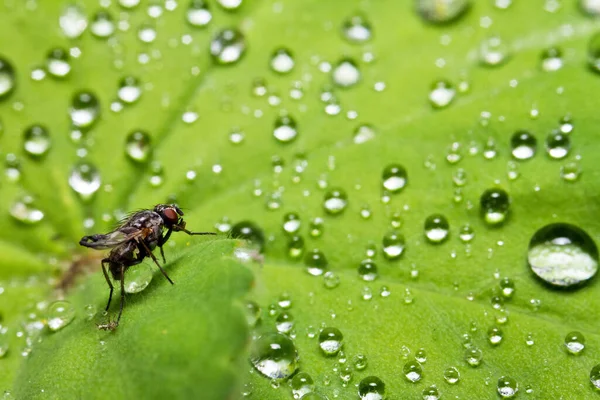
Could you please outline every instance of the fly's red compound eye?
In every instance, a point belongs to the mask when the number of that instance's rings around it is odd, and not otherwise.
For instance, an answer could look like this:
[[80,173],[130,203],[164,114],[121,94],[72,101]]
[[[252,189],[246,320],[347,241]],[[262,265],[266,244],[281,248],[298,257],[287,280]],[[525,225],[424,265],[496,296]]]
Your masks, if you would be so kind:
[[170,221],[175,222],[177,222],[178,218],[178,215],[176,211],[172,208],[165,208],[163,212],[164,217]]

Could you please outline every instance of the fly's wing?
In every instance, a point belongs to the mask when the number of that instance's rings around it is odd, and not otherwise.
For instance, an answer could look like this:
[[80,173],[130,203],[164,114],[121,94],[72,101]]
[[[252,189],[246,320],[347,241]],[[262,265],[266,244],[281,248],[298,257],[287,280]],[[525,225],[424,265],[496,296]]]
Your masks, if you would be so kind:
[[80,240],[79,244],[83,246],[95,249],[109,249],[122,244],[132,239],[135,239],[143,234],[142,230],[132,227],[122,227],[107,234],[98,234],[89,236],[85,236]]

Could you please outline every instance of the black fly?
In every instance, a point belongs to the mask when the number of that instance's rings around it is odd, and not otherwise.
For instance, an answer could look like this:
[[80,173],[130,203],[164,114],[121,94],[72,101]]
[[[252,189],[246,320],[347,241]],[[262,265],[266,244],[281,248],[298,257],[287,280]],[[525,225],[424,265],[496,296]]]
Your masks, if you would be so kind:
[[106,234],[97,234],[83,237],[80,241],[80,245],[95,249],[111,249],[110,253],[101,262],[104,275],[110,289],[109,299],[106,307],[107,311],[110,305],[114,288],[106,269],[107,265],[112,275],[113,279],[121,281],[121,301],[119,314],[116,320],[99,326],[100,329],[113,330],[118,326],[124,306],[125,293],[124,286],[124,274],[127,269],[142,262],[145,257],[151,257],[167,280],[173,285],[173,282],[161,266],[152,252],[158,245],[164,263],[166,263],[164,255],[163,246],[170,237],[172,232],[184,232],[189,235],[215,235],[211,232],[192,232],[186,229],[186,224],[182,217],[184,213],[176,205],[160,204],[155,206],[153,210],[143,210],[135,212],[122,222],[118,228]]

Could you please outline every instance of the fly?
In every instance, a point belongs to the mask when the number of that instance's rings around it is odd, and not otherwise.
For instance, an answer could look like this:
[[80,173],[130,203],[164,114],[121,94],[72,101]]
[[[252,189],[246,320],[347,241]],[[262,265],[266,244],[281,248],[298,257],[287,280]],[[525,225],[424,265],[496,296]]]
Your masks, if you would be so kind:
[[172,232],[184,232],[189,235],[214,235],[214,232],[192,232],[186,229],[186,224],[182,217],[185,213],[174,204],[158,204],[152,210],[146,209],[135,212],[125,219],[118,228],[106,234],[97,234],[83,237],[80,241],[80,245],[98,250],[111,249],[110,253],[101,262],[103,273],[110,290],[109,297],[106,308],[107,312],[111,302],[114,288],[107,271],[107,266],[114,280],[120,281],[121,291],[121,301],[119,313],[117,319],[98,326],[102,330],[113,330],[118,326],[123,310],[125,297],[124,282],[124,274],[129,267],[139,264],[147,257],[151,257],[167,280],[172,284],[174,283],[169,277],[158,261],[152,251],[159,246],[163,262],[166,263],[163,247],[170,237]]

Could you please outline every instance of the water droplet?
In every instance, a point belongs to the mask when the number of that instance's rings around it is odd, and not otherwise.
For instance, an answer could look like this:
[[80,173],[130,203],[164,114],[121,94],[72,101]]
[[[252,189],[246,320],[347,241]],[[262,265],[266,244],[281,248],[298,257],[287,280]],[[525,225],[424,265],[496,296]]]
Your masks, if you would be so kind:
[[382,243],[384,256],[389,260],[393,260],[397,259],[401,256],[404,251],[405,247],[405,239],[403,235],[399,232],[395,230],[391,230],[384,235]]
[[301,223],[300,218],[298,214],[293,212],[292,212],[285,214],[283,220],[283,231],[289,234],[293,234],[298,232],[301,226]]
[[358,395],[361,400],[383,400],[385,393],[385,385],[383,381],[379,378],[375,376],[368,376],[361,380],[358,386]]
[[14,69],[11,63],[6,59],[0,56],[0,101],[6,98],[12,93],[16,86],[16,79]]
[[292,391],[294,399],[300,399],[307,394],[313,392],[315,388],[314,382],[312,378],[308,373],[304,372],[300,372],[291,379],[290,384]]
[[275,122],[273,133],[273,136],[281,143],[289,143],[293,141],[298,136],[298,132],[297,127],[295,120],[291,117],[287,116],[280,116]]
[[339,188],[335,188],[326,192],[324,196],[323,205],[325,212],[331,215],[337,215],[343,212],[346,208],[348,204],[348,198],[346,193],[343,189]]
[[123,102],[128,104],[132,104],[136,102],[140,97],[142,93],[142,89],[140,83],[138,79],[132,76],[127,76],[122,79],[119,84],[119,88],[117,94],[119,99]]
[[48,130],[44,126],[40,125],[33,125],[24,131],[24,138],[23,146],[26,153],[33,157],[38,157],[42,156],[46,154],[50,148],[51,144],[50,136]]
[[382,185],[384,189],[392,193],[399,193],[406,186],[407,182],[407,173],[404,167],[398,164],[390,164],[383,170],[382,177]]
[[265,239],[264,234],[262,230],[259,226],[254,223],[250,221],[242,221],[235,224],[231,229],[230,234],[231,238],[238,239],[242,239],[247,241],[254,246],[262,253],[264,249],[265,243]]
[[596,0],[579,0],[578,2],[581,10],[588,15],[592,16],[596,16],[600,15],[600,1]]
[[499,285],[502,295],[507,298],[511,298],[514,294],[515,288],[515,284],[513,280],[505,277],[499,283]]
[[149,170],[150,170],[149,184],[153,187],[160,187],[163,183],[164,170],[162,165],[159,161],[155,161],[151,162]]
[[270,62],[270,66],[272,70],[278,73],[283,74],[289,73],[293,69],[295,62],[291,52],[287,49],[283,48],[279,48],[273,52]]
[[358,353],[360,354],[355,355],[353,359],[353,365],[356,370],[361,371],[367,368],[368,362],[367,357],[363,354]]
[[423,19],[428,22],[437,23],[445,23],[453,21],[457,19],[467,11],[470,5],[470,0],[417,0],[417,9]]
[[339,285],[341,281],[340,277],[335,272],[331,271],[327,271],[323,276],[323,280],[325,288],[329,289],[333,289],[339,286]]
[[[7,355],[9,348],[8,335],[2,332],[0,332],[0,359],[1,359]],[[6,391],[3,393],[5,393],[4,398],[8,398],[6,396]]]
[[368,20],[360,15],[353,15],[345,20],[342,25],[342,33],[344,38],[348,41],[352,43],[362,43],[366,42],[370,40],[372,36],[372,27]]
[[574,331],[567,334],[565,338],[564,343],[569,353],[576,355],[581,354],[585,347],[585,338],[583,334],[577,331]]
[[451,384],[455,384],[459,381],[460,377],[460,374],[457,368],[452,366],[447,368],[444,371],[444,378],[447,383]]
[[212,19],[212,14],[209,8],[207,3],[203,0],[192,0],[189,5],[186,15],[187,22],[192,26],[201,28],[208,25]]
[[259,305],[254,301],[250,300],[245,303],[245,314],[247,323],[250,328],[255,327],[261,318],[261,309]]
[[423,375],[422,368],[419,362],[415,360],[407,361],[403,367],[403,373],[405,377],[408,381],[413,383],[417,382],[421,380]]
[[449,225],[448,221],[444,215],[438,214],[433,214],[428,217],[425,221],[424,226],[425,235],[429,242],[436,244],[441,243],[447,239],[449,235]]
[[293,317],[290,313],[286,312],[281,312],[283,313],[279,314],[275,321],[275,325],[278,332],[287,334],[293,330],[295,321]]
[[515,159],[522,160],[526,160],[532,158],[535,154],[537,146],[537,139],[528,131],[521,130],[516,132],[515,132],[511,138],[511,148],[512,154]]
[[353,137],[353,142],[356,144],[361,144],[373,139],[376,134],[375,129],[370,125],[364,124],[359,126],[354,130]]
[[125,153],[132,161],[140,163],[147,161],[150,155],[152,150],[151,143],[151,137],[144,131],[137,130],[132,132],[127,136],[125,146]]
[[153,270],[149,265],[145,264],[139,264],[129,268],[126,273],[125,288],[125,293],[137,293],[143,291],[150,283],[153,277]]
[[555,47],[551,47],[544,50],[541,55],[541,66],[542,70],[547,72],[556,71],[562,68],[564,64],[562,56],[562,52],[559,48]]
[[498,66],[502,64],[508,59],[509,53],[509,48],[507,44],[498,36],[492,36],[482,41],[480,48],[480,61],[483,65],[493,67]]
[[213,38],[210,45],[210,51],[214,61],[219,64],[233,64],[240,60],[246,49],[246,44],[245,39],[242,33],[235,29],[225,29],[218,32]]
[[361,74],[355,62],[350,59],[345,58],[339,61],[332,71],[332,77],[334,84],[340,87],[346,88],[351,87],[357,84],[361,78]]
[[326,327],[320,332],[318,340],[319,340],[319,346],[325,355],[329,356],[336,355],[341,349],[343,345],[343,336],[339,329],[332,327]]
[[461,228],[459,232],[459,236],[460,240],[464,243],[467,243],[473,240],[475,233],[473,229],[470,224],[466,224],[461,227]]
[[365,281],[373,281],[378,277],[377,267],[374,261],[370,259],[367,259],[362,261],[358,268],[358,273],[360,278]]
[[460,187],[464,186],[467,182],[467,175],[466,171],[462,168],[458,168],[454,173],[452,178],[454,183],[456,186]]
[[86,16],[81,8],[73,3],[65,7],[59,18],[59,24],[64,35],[71,40],[81,36],[87,27],[88,22]]
[[503,376],[498,379],[497,388],[498,394],[499,392],[500,397],[505,398],[510,398],[514,397],[517,393],[518,389],[518,384],[512,377]]
[[578,180],[582,173],[581,168],[578,162],[570,162],[561,167],[560,171],[560,175],[562,179],[568,182],[574,182]]
[[597,364],[591,369],[590,374],[590,380],[596,389],[600,389],[600,364]]
[[14,202],[10,208],[10,215],[17,220],[23,223],[28,224],[34,224],[40,222],[44,217],[44,212],[40,210],[35,207],[33,196],[25,195],[20,197]]
[[288,242],[288,256],[293,259],[301,258],[304,252],[305,244],[304,239],[300,236],[296,235],[292,236]]
[[310,235],[313,237],[320,237],[323,233],[324,225],[324,221],[321,217],[316,217],[310,222],[309,231]]
[[75,310],[73,306],[70,302],[62,300],[58,300],[53,302],[48,306],[47,315],[48,322],[47,323],[49,329],[55,332],[63,328],[73,321],[75,317]]
[[69,110],[72,125],[78,128],[89,128],[96,122],[100,114],[100,106],[97,97],[92,93],[88,91],[82,91],[75,94],[73,98],[71,107]]
[[497,327],[491,327],[487,332],[489,344],[496,345],[500,344],[503,339],[503,333],[501,329]]
[[86,162],[82,162],[75,165],[71,171],[68,181],[71,188],[84,199],[88,199],[100,188],[101,182],[101,177],[99,172],[93,164]]
[[595,33],[590,39],[588,46],[588,63],[591,69],[596,73],[600,73],[600,33]]
[[238,9],[242,6],[243,2],[243,0],[217,0],[217,2],[224,10],[229,11],[234,11]]
[[317,249],[315,249],[306,254],[304,261],[306,266],[307,271],[310,275],[317,276],[322,275],[327,267],[328,266],[328,262],[323,252]]
[[508,215],[510,206],[510,198],[507,192],[499,188],[487,189],[480,197],[481,215],[485,222],[490,225],[497,225],[503,223],[506,219]]
[[139,40],[145,43],[153,43],[157,36],[157,34],[156,30],[153,25],[148,24],[144,24],[139,27],[137,34]]
[[55,48],[50,50],[47,56],[46,63],[46,67],[50,75],[56,78],[63,78],[67,76],[71,71],[70,58],[68,52],[61,48]]
[[545,282],[555,286],[568,287],[584,283],[593,277],[598,269],[598,250],[593,240],[585,231],[574,225],[563,223],[554,223],[545,226],[537,231],[530,240],[528,252],[528,258],[529,266],[535,274]]
[[422,396],[423,400],[439,400],[441,396],[441,395],[436,385],[430,385],[430,386],[424,389],[422,393]]
[[114,33],[115,29],[115,24],[112,16],[106,11],[101,10],[101,11],[96,12],[92,18],[90,26],[90,31],[95,37],[104,39],[110,37]]
[[567,156],[570,149],[570,139],[568,135],[556,130],[549,134],[546,140],[546,148],[548,153],[551,158],[556,159],[561,159]]
[[284,334],[278,333],[270,333],[259,337],[253,342],[250,353],[250,361],[257,370],[265,376],[271,379],[285,379],[291,376],[295,372],[298,367],[299,357],[295,346],[292,340]]
[[449,82],[445,80],[438,80],[431,85],[431,89],[429,95],[429,100],[432,106],[439,109],[447,107],[451,103],[455,97],[456,93],[455,87]]
[[475,347],[470,347],[466,349],[464,357],[465,361],[472,367],[476,367],[480,365],[483,359],[483,353],[479,348]]

